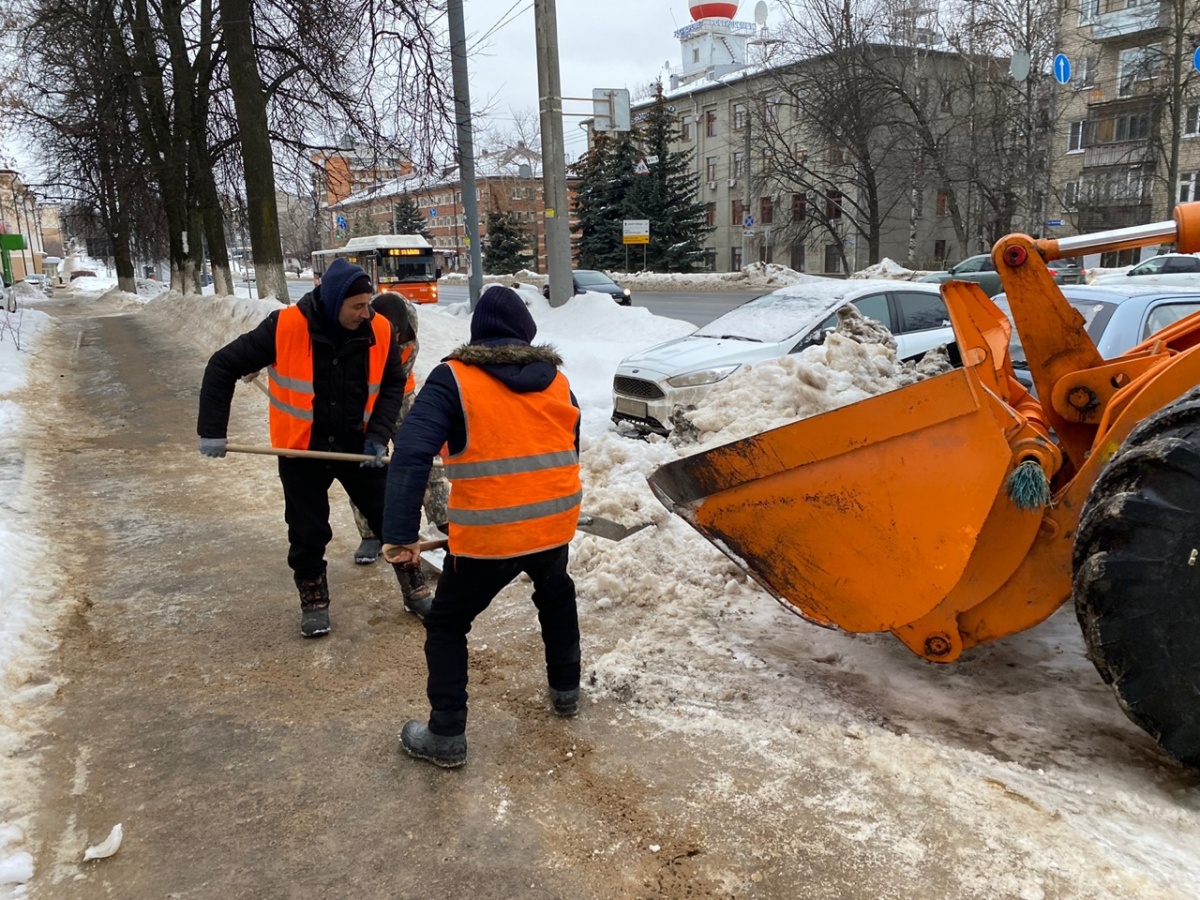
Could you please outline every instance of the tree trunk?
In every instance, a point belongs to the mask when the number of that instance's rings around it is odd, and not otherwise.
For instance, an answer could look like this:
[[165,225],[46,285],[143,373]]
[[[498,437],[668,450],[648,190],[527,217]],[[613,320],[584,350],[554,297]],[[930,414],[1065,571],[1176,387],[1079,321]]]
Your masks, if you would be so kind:
[[273,296],[282,303],[287,303],[289,296],[283,262],[275,192],[274,165],[268,130],[266,99],[256,61],[252,33],[250,0],[226,0],[221,7],[231,88],[233,94],[243,157],[248,220],[259,297]]

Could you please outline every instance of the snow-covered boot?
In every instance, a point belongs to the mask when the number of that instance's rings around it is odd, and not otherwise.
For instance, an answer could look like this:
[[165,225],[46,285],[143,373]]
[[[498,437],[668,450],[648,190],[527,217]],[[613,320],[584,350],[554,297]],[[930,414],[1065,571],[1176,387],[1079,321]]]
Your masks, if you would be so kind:
[[574,717],[578,712],[578,706],[581,690],[577,687],[563,692],[550,687],[549,692],[555,713],[561,717]]
[[380,555],[382,544],[381,540],[375,537],[363,538],[354,555],[354,563],[362,565],[371,564],[375,562]]
[[432,733],[426,724],[412,720],[404,725],[400,735],[400,739],[403,749],[411,756],[429,761],[439,766],[449,768],[461,766],[466,763],[467,747],[465,735],[443,736]]
[[328,608],[330,601],[326,574],[322,573],[317,579],[295,579],[299,591],[302,615],[301,622],[301,635],[306,638],[322,637],[330,632],[330,621]]
[[403,595],[405,608],[423,620],[431,609],[433,598],[433,592],[427,583],[419,563],[411,565],[393,564]]

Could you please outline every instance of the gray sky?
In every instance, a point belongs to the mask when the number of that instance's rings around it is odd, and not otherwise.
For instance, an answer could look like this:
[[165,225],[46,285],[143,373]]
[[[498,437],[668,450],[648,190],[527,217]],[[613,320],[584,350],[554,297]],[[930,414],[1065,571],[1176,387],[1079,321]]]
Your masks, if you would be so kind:
[[[635,91],[658,76],[665,62],[680,65],[679,42],[672,36],[675,30],[691,22],[687,0],[556,0],[562,89],[564,96],[589,97],[593,88],[628,88]],[[503,132],[511,110],[538,112],[538,95],[533,0],[472,0],[464,3],[469,48],[468,63],[471,73],[471,98],[473,111],[491,110],[490,118],[497,130]],[[568,158],[573,159],[586,148],[586,138],[578,126],[581,119],[566,117],[564,127]],[[590,112],[590,104],[564,102],[564,112]],[[743,0],[739,18],[752,18],[753,3]],[[500,22],[506,22],[489,35],[482,47],[480,38]]]

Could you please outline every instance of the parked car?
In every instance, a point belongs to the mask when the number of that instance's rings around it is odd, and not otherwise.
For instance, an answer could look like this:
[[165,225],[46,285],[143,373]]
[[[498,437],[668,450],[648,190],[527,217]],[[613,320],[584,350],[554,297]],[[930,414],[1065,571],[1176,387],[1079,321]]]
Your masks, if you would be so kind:
[[[577,270],[572,273],[573,281],[573,295],[589,291],[593,291],[610,294],[617,303],[624,305],[631,305],[632,300],[630,291],[620,286],[603,272],[595,270]],[[549,299],[549,283],[542,287],[543,296]]]
[[1189,287],[1200,287],[1200,257],[1187,254],[1168,253],[1159,255],[1138,264],[1123,273],[1118,272],[1098,276],[1092,280],[1092,284],[1110,284],[1175,285]]
[[756,298],[728,312],[687,336],[668,341],[624,359],[616,370],[613,387],[613,422],[631,425],[640,432],[669,434],[671,414],[677,406],[694,407],[714,385],[746,365],[786,356],[820,344],[836,325],[838,308],[851,303],[865,316],[886,324],[896,338],[898,358],[917,358],[932,348],[955,341],[948,314],[937,285],[880,280],[846,281],[832,280],[792,285]]
[[[978,283],[988,296],[993,297],[1003,290],[998,273],[989,254],[980,254],[966,259],[944,272],[934,272],[917,279],[918,283],[945,283],[951,280],[970,281]],[[1076,258],[1049,261],[1047,265],[1057,284],[1084,284],[1086,273]]]
[[[1163,288],[1152,285],[1107,283],[1102,285],[1065,286],[1062,291],[1067,300],[1084,318],[1086,330],[1103,358],[1111,359],[1140,344],[1156,332],[1182,318],[1200,310],[1200,291],[1183,288]],[[1032,389],[1032,380],[1023,348],[1015,327],[1010,342],[1010,353],[1017,379]],[[1011,318],[1011,311],[1005,294],[999,294],[993,301]]]
[[50,279],[43,274],[34,273],[28,275],[23,279],[25,283],[34,287],[45,294],[49,295],[53,295],[53,285]]

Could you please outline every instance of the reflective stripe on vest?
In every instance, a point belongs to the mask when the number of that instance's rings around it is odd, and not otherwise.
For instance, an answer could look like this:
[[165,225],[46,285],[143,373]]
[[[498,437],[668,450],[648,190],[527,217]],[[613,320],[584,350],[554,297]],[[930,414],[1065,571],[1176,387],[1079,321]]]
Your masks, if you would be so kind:
[[582,496],[575,436],[580,411],[571,403],[568,381],[560,372],[544,392],[514,393],[481,368],[453,360],[448,363],[458,385],[466,427],[466,445],[460,453],[450,457],[443,451],[446,475],[451,484],[448,512],[451,554],[481,558],[509,558],[556,547],[569,542],[575,533]]
[[[269,421],[272,446],[281,449],[309,449],[312,429],[314,396],[312,344],[308,321],[298,307],[290,306],[280,311],[276,325],[276,344],[275,363],[269,369]],[[375,341],[369,352],[367,398],[362,420],[365,431],[379,391],[391,343],[391,329],[384,317],[376,315],[371,320]]]
[[[414,348],[414,344],[411,342],[402,345],[401,358],[402,365],[407,366],[409,361],[412,356]],[[415,370],[410,370],[407,379],[404,390],[405,395],[415,390],[416,385]]]

